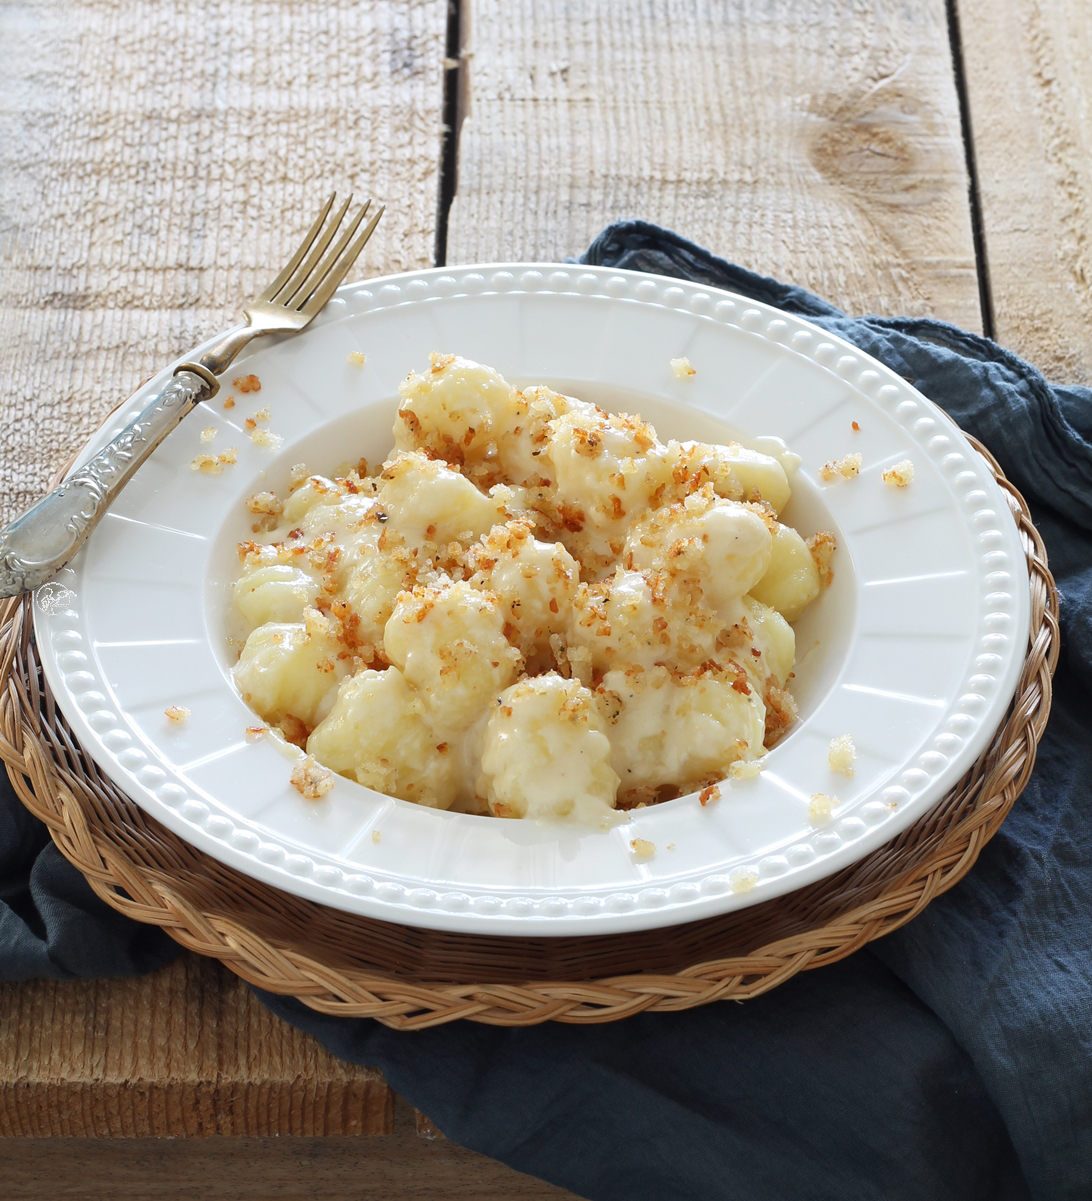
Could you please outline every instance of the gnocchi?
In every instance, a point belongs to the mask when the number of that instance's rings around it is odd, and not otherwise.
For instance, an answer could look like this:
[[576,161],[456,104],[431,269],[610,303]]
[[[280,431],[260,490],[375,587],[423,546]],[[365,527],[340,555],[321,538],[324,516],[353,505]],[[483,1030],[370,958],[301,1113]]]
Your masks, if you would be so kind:
[[364,462],[333,480],[296,467],[283,494],[264,493],[254,539],[240,544],[234,607],[248,634],[233,675],[242,695],[261,717],[323,766],[378,791],[423,805],[503,817],[610,824],[614,812],[712,788],[718,780],[743,777],[795,718],[790,686],[795,653],[792,624],[830,581],[833,536],[823,533],[806,540],[778,518],[792,493],[784,457],[737,446],[660,440],[649,423],[537,386],[517,390],[491,368],[450,355],[433,355],[428,369],[403,381],[391,457],[372,475]]

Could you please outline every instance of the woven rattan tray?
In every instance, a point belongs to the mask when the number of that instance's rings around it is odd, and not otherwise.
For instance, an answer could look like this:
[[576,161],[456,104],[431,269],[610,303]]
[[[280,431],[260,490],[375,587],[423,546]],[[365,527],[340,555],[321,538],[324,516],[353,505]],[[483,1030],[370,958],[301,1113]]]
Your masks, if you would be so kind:
[[910,920],[969,870],[1027,782],[1050,707],[1052,674],[1058,655],[1057,592],[1025,503],[984,448],[975,443],[998,479],[1021,533],[1030,575],[1031,619],[1028,652],[1011,707],[991,744],[955,789],[917,823],[849,869],[784,897],[705,921],[626,935],[527,939],[443,933],[384,923],[333,910],[258,882],[201,853],[152,819],[110,782],[76,742],[45,683],[33,635],[29,597],[0,603],[0,752],[22,802],[46,823],[56,844],[108,904],[136,920],[160,925],[188,949],[218,958],[242,978],[272,992],[295,995],[318,1011],[374,1018],[394,1028],[417,1029],[461,1018],[499,1025],[529,1025],[548,1020],[590,1023],[620,1019],[645,1010],[677,1010],[725,999],[745,999],[770,990],[799,971],[834,962]]

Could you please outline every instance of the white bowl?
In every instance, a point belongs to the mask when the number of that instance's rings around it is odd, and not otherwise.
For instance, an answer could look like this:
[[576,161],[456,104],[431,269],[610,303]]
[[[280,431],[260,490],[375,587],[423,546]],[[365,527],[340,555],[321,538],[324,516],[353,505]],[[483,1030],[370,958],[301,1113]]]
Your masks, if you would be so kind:
[[[1010,702],[1026,649],[1029,615],[1026,560],[1009,510],[986,465],[945,415],[889,369],[805,321],[725,292],[642,274],[583,266],[500,265],[418,272],[344,288],[305,335],[261,344],[230,373],[259,375],[260,395],[225,388],[166,441],[137,475],[72,566],[37,599],[36,630],[48,680],[81,741],[103,770],[154,817],[201,849],[260,880],[338,908],[385,920],[455,931],[528,935],[602,934],[696,920],[783,894],[836,872],[894,837],[938,801],[983,751]],[[364,455],[377,464],[389,452],[398,381],[436,349],[492,364],[515,383],[544,382],[612,409],[641,412],[664,438],[782,437],[803,459],[784,518],[805,534],[829,528],[838,538],[834,583],[797,624],[799,721],[756,779],[720,785],[721,799],[702,808],[694,795],[635,812],[609,832],[445,813],[384,797],[343,778],[321,802],[306,801],[289,784],[291,750],[244,736],[256,720],[231,683],[227,617],[238,541],[250,532],[243,500],[258,489],[283,487],[295,462],[320,472]],[[170,368],[134,396],[89,443],[84,458],[120,429],[169,375]],[[831,773],[826,760],[831,737],[851,734],[860,754],[853,779]],[[276,452],[251,445],[242,424],[260,405],[271,408],[268,428],[285,439]],[[239,462],[214,478],[190,470],[193,455],[235,444]],[[817,468],[854,450],[865,458],[859,478],[823,483]],[[915,480],[906,490],[883,485],[881,472],[905,457],[914,461]],[[808,804],[816,791],[840,798],[830,823],[813,825]],[[629,850],[637,836],[655,844],[656,855],[638,863]],[[668,360],[686,355],[698,374],[676,379]],[[164,717],[169,704],[192,710],[182,724]],[[219,430],[211,446],[198,437],[210,423]]]

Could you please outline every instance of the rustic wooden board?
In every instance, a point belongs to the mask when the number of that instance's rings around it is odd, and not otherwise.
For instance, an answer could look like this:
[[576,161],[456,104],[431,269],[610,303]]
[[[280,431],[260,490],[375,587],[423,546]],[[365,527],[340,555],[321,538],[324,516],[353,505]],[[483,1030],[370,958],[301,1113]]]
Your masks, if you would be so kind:
[[807,286],[854,312],[932,314],[974,329],[981,327],[961,128],[943,0],[843,5],[820,0],[768,3],[763,0],[620,0],[575,6],[558,0],[463,0],[464,48],[457,191],[450,218],[447,261],[552,260],[579,253],[610,220],[638,216],[665,225],[744,265]]
[[378,1070],[338,1061],[311,1038],[275,1018],[223,965],[188,954],[148,977],[125,980],[0,984],[0,1176],[5,1200],[108,1196],[114,1201],[188,1196],[362,1198],[404,1198],[565,1200],[573,1195],[449,1142],[431,1121],[392,1093]]
[[983,218],[987,270],[992,294],[996,339],[1058,380],[1092,385],[1092,9],[1085,0],[958,0],[965,73]]
[[420,1201],[580,1201],[573,1195],[442,1139],[429,1142],[415,1134],[410,1108],[400,1101],[392,1134],[371,1138],[248,1137],[193,1139],[0,1139],[0,1173],[5,1201],[90,1201],[178,1201],[182,1198],[226,1198],[242,1201]]
[[277,0],[215,4],[192,0],[163,5],[144,0],[18,0],[0,6],[0,39],[6,64],[0,78],[0,389],[6,412],[0,427],[0,523],[39,495],[51,475],[115,404],[170,359],[234,321],[243,301],[261,291],[281,267],[331,189],[354,190],[389,202],[389,209],[355,271],[360,274],[428,266],[433,256],[441,147],[446,0],[324,0],[322,4]]
[[0,984],[0,1135],[13,1137],[272,1135],[382,1135],[392,1131],[394,1097],[378,1070],[341,1062],[312,1039],[277,1019],[221,964],[188,954],[147,977],[119,980]]

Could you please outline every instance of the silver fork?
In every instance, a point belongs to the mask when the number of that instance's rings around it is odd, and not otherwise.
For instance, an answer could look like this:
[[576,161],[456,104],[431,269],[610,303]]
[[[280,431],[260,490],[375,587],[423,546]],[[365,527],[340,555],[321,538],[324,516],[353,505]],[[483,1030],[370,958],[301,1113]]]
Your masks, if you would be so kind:
[[0,533],[0,598],[14,596],[45,584],[73,558],[126,483],[160,443],[200,401],[212,398],[220,388],[218,378],[253,338],[274,333],[301,332],[327,303],[377,226],[386,206],[381,206],[363,228],[359,228],[372,202],[367,199],[337,237],[352,201],[351,195],[327,224],[335,198],[332,194],[296,252],[270,286],[242,312],[247,325],[226,335],[197,361],[179,364],[171,380],[151,403],[99,453]]

